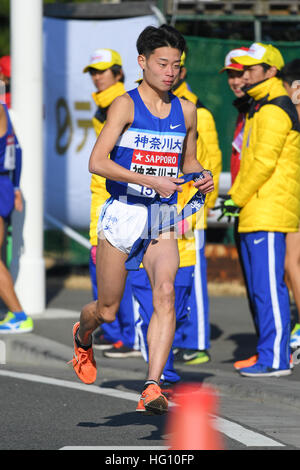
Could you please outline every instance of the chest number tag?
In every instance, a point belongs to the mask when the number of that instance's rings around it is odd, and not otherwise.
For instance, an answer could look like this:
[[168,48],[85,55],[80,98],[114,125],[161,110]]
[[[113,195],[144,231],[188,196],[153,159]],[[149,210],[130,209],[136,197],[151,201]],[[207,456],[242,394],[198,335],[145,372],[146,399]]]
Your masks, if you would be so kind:
[[4,158],[4,169],[10,171],[15,169],[15,159],[16,161],[15,154],[15,140],[13,135],[9,135],[7,138],[6,142],[6,146]]

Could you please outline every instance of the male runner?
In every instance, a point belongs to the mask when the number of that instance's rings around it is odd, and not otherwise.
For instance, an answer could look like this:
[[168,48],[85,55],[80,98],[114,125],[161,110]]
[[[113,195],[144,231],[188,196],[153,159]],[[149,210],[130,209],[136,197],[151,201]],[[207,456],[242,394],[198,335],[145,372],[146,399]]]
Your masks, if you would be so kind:
[[1,253],[5,242],[5,237],[6,225],[13,210],[22,211],[23,207],[22,197],[19,185],[21,170],[21,150],[11,122],[6,104],[0,104],[0,296],[9,310],[0,323],[0,334],[23,333],[29,332],[33,330],[33,322],[31,318],[27,316],[22,307],[14,289],[13,280],[10,273],[1,257]]
[[[114,321],[127,278],[125,263],[134,243],[143,233],[154,196],[158,193],[163,203],[162,216],[168,219],[176,201],[181,181],[177,176],[180,166],[183,173],[203,172],[203,178],[195,182],[194,186],[204,194],[212,191],[214,187],[212,177],[196,159],[196,109],[191,102],[180,100],[169,92],[179,72],[181,55],[185,47],[184,37],[172,27],[165,25],[158,28],[148,26],[137,39],[138,62],[143,72],[143,81],[139,87],[116,99],[110,107],[106,123],[92,151],[89,166],[91,172],[107,178],[107,189],[111,195],[100,216],[97,261],[98,300],[90,303],[82,309],[80,320],[73,328],[75,354],[73,360],[73,367],[80,379],[87,383],[93,383],[96,378],[96,365],[93,355],[91,340],[92,333],[101,323]],[[168,401],[162,394],[158,383],[172,344],[175,328],[174,293],[174,281],[179,263],[178,246],[172,229],[167,233],[161,233],[158,238],[150,243],[143,257],[143,264],[149,277],[153,292],[153,312],[148,331],[149,363],[147,380],[141,398],[146,410],[161,413],[167,412]]]

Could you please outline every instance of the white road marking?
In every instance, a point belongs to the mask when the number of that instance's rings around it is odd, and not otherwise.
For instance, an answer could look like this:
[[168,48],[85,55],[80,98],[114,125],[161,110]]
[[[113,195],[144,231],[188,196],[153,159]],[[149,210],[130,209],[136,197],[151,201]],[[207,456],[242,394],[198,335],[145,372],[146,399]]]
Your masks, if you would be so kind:
[[60,319],[75,318],[79,319],[80,315],[80,311],[76,311],[64,309],[58,309],[52,308],[54,309],[47,309],[44,313],[36,315],[34,315],[33,319],[40,319],[44,320],[53,319]]
[[150,446],[146,447],[140,446],[65,446],[58,450],[168,450],[169,448],[170,447],[162,446]]
[[[64,387],[111,397],[137,402],[139,398],[139,394],[117,390],[112,388],[103,388],[96,385],[87,385],[80,383],[32,374],[22,373],[0,369],[0,376],[2,376],[39,383]],[[285,445],[261,434],[250,430],[240,425],[220,417],[214,417],[215,421],[215,425],[217,429],[228,437],[241,443],[248,447],[281,447]],[[88,447],[83,448],[88,449]]]
[[6,364],[6,345],[4,341],[0,340],[0,364]]
[[215,421],[215,425],[218,430],[230,438],[238,441],[248,447],[281,447],[285,445],[278,442],[264,435],[257,433],[246,428],[238,424],[219,417],[217,417]]

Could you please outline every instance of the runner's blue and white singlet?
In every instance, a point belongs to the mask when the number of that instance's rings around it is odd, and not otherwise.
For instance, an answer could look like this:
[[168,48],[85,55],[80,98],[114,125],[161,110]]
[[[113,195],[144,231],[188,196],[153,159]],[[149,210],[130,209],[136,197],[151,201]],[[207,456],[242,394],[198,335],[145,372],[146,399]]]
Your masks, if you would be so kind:
[[15,170],[16,163],[15,158],[15,137],[11,121],[7,110],[6,105],[2,104],[6,114],[7,124],[7,130],[5,134],[0,138],[0,171],[1,173],[9,171]]
[[[145,105],[140,96],[138,88],[128,92],[134,103],[134,119],[132,124],[119,138],[115,146],[110,155],[111,160],[129,170],[146,175],[178,177],[184,140],[186,135],[186,130],[183,112],[179,99],[171,93],[169,93],[171,103],[171,107],[169,115],[163,119],[153,116]],[[137,184],[118,182],[106,179],[106,188],[113,198],[120,199],[120,196],[126,196],[126,202],[131,204],[136,203],[148,205],[152,200],[156,194],[154,190]],[[171,197],[163,200],[169,204],[175,204],[177,201],[177,190]]]

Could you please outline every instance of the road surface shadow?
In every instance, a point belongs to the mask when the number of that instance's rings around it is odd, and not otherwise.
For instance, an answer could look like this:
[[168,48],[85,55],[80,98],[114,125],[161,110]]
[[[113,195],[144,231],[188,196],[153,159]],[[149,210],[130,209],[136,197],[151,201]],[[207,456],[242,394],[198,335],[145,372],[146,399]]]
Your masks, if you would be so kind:
[[149,429],[150,434],[146,436],[139,436],[138,439],[142,441],[162,441],[165,432],[167,417],[167,415],[145,415],[145,413],[138,412],[134,412],[122,413],[110,416],[105,417],[101,418],[107,420],[105,423],[89,422],[80,422],[76,425],[79,427],[86,428],[102,428],[113,427],[119,428],[125,426],[151,426],[151,429]]

